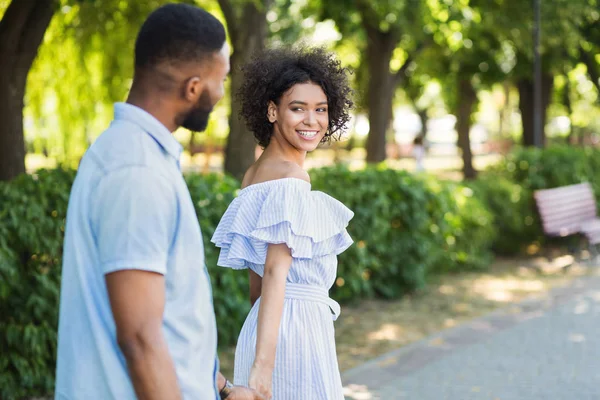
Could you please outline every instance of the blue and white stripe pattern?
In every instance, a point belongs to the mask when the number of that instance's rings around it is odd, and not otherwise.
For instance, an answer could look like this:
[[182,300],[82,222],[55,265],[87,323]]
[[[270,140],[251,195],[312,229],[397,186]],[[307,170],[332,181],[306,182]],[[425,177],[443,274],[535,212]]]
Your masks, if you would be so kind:
[[[285,178],[252,185],[240,191],[239,196],[232,202],[213,235],[212,241],[221,249],[218,265],[236,269],[250,268],[259,275],[263,275],[268,243],[286,243],[291,250],[293,259],[287,280],[286,295],[280,328],[273,380],[273,400],[343,400],[342,388],[336,354],[333,321],[339,314],[339,305],[328,297],[328,291],[335,281],[337,266],[337,256],[353,243],[345,228],[354,214],[340,202],[322,192],[312,191],[310,183],[294,178]],[[234,384],[247,385],[255,354],[259,299],[252,308],[241,331],[236,350]]]

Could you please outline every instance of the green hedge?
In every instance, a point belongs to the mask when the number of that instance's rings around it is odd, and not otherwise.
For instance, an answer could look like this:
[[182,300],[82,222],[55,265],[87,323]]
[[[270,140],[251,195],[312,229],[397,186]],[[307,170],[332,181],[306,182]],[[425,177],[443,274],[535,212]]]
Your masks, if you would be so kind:
[[483,267],[491,257],[489,245],[494,236],[490,215],[473,195],[472,190],[460,185],[438,182],[432,179],[421,178],[402,171],[371,168],[365,170],[352,172],[342,167],[334,167],[311,171],[313,189],[324,191],[341,201],[354,211],[355,215],[349,226],[349,231],[356,243],[339,257],[338,279],[332,295],[342,301],[374,296],[394,298],[425,285],[429,273],[453,271]]
[[587,147],[554,146],[546,149],[530,148],[521,148],[514,151],[497,166],[493,168],[493,172],[500,173],[511,181],[531,190],[545,189],[585,182],[591,182],[596,195],[600,199],[600,182],[598,178],[600,171],[600,149]]
[[493,173],[488,173],[480,176],[477,180],[468,183],[469,187],[473,189],[476,197],[480,199],[493,216],[492,224],[498,233],[492,243],[492,249],[496,254],[511,255],[523,252],[525,247],[542,236],[542,232],[538,217],[535,211],[535,206],[531,189],[515,183],[504,176]]
[[60,272],[64,223],[69,193],[75,172],[59,170],[41,171],[35,175],[21,175],[9,184],[0,184],[0,273],[0,355],[0,399],[20,398],[26,396],[39,396],[51,393],[53,387],[56,345]]
[[229,205],[236,195],[240,184],[234,179],[226,176],[210,175],[205,176],[195,175],[190,175],[185,177],[194,203],[203,235],[206,264],[210,275],[213,292],[213,302],[218,323],[219,343],[224,344],[234,344],[242,324],[250,309],[248,289],[248,274],[244,271],[238,271],[227,268],[221,268],[216,265],[219,253],[217,248],[210,242],[219,221]]

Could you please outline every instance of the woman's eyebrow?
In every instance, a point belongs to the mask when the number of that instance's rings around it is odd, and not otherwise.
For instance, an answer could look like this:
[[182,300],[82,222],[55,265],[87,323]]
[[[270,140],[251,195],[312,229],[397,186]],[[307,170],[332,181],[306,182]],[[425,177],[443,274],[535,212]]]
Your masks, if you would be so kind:
[[[308,105],[308,103],[298,100],[292,100],[288,105],[296,104],[303,105]],[[317,103],[318,107],[320,105],[324,105],[328,104],[327,101],[325,101]]]

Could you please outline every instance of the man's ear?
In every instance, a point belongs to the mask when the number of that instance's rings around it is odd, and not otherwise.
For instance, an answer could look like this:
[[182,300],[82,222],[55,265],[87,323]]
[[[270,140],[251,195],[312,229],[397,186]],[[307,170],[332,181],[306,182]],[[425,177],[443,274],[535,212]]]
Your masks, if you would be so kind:
[[269,101],[268,105],[267,116],[268,119],[270,123],[273,123],[277,121],[277,108],[276,104],[272,101]]
[[193,103],[197,102],[204,88],[204,85],[202,81],[199,77],[191,77],[187,82],[184,87],[184,91],[183,96],[186,100]]

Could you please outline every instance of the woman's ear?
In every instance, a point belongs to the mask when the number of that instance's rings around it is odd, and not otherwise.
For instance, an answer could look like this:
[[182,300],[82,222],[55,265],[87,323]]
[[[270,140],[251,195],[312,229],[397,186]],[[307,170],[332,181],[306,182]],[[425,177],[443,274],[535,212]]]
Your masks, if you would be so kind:
[[276,104],[272,101],[269,101],[268,105],[267,116],[268,119],[270,123],[273,123],[277,121],[277,108]]

